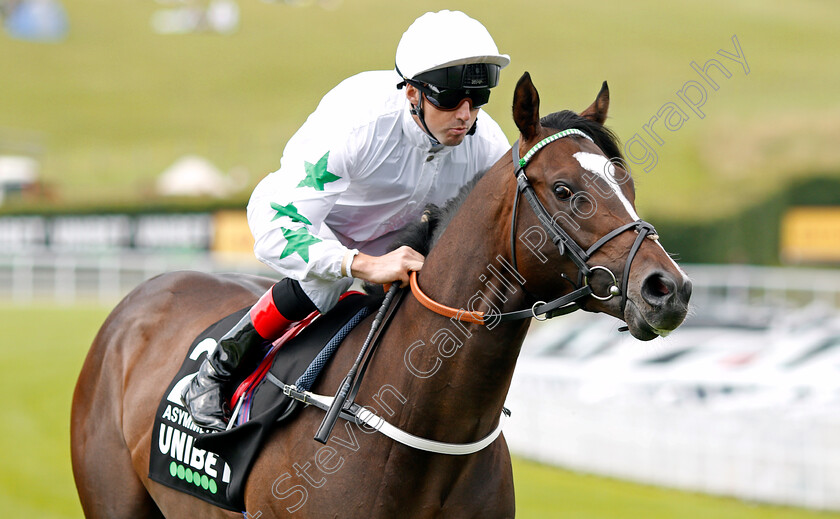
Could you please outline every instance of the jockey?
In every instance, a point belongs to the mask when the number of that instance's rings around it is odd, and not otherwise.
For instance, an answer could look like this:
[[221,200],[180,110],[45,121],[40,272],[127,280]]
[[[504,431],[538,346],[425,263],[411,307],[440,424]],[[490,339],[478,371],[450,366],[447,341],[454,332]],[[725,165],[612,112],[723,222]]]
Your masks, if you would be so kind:
[[394,70],[364,72],[346,79],[324,96],[317,108],[285,146],[279,170],[266,176],[255,188],[247,208],[248,221],[255,239],[255,256],[284,276],[258,300],[242,320],[221,338],[181,397],[197,425],[212,429],[224,430],[229,414],[226,396],[231,375],[251,345],[275,340],[292,324],[314,311],[328,312],[356,278],[375,283],[408,282],[409,272],[421,269],[424,257],[407,246],[388,252],[388,246],[407,223],[418,220],[427,203],[444,204],[475,176],[488,170],[511,146],[497,123],[481,110],[510,58],[500,52],[484,25],[461,12],[445,10],[420,16],[403,34],[396,51]]

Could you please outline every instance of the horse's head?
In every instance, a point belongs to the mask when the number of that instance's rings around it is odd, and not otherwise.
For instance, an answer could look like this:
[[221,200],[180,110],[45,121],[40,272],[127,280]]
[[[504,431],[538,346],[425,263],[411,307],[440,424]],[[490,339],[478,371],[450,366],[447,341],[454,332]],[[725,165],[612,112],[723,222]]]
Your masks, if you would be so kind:
[[558,112],[539,119],[539,95],[526,72],[516,86],[513,105],[514,120],[521,133],[514,150],[524,159],[514,164],[518,175],[518,187],[533,209],[524,204],[517,210],[519,222],[512,230],[518,234],[514,254],[517,267],[526,279],[539,280],[539,284],[529,283],[528,288],[535,297],[548,299],[589,283],[593,292],[577,302],[586,310],[604,312],[624,320],[633,336],[644,341],[669,333],[681,324],[686,316],[692,283],[660,244],[652,226],[641,220],[635,210],[635,188],[629,169],[625,167],[615,137],[604,125],[609,105],[609,93],[605,82],[594,103],[579,114],[568,111]]

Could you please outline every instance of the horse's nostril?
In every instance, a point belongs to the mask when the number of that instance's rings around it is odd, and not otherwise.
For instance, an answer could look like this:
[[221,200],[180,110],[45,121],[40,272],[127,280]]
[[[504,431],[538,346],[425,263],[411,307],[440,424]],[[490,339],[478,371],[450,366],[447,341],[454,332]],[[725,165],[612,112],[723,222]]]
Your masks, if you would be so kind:
[[682,300],[686,304],[688,304],[692,293],[692,282],[686,278],[683,285],[679,290],[679,294]]
[[643,284],[642,291],[643,298],[650,304],[661,304],[671,297],[677,286],[671,278],[659,273],[649,275]]
[[657,279],[652,282],[651,286],[654,291],[658,293],[658,295],[664,296],[669,295],[670,291],[666,285],[659,279]]

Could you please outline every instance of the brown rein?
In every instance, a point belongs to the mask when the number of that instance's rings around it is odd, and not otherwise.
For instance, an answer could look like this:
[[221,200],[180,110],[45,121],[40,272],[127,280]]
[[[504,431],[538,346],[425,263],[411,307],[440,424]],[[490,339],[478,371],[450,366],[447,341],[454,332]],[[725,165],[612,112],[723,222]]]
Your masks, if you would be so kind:
[[410,287],[413,295],[424,307],[440,315],[458,320],[464,322],[468,322],[482,325],[486,324],[484,318],[484,312],[468,312],[465,310],[452,308],[437,302],[432,299],[422,291],[418,284],[416,271],[410,272]]

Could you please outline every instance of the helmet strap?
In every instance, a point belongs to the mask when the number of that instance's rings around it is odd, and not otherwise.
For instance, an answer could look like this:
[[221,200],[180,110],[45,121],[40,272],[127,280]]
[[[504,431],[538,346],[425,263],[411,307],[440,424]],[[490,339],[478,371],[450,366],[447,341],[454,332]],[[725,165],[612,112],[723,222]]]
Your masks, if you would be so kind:
[[469,131],[467,133],[468,136],[475,134],[477,126],[477,117],[476,120]]
[[422,109],[423,97],[423,93],[418,91],[419,95],[420,95],[418,104],[416,106],[411,104],[410,114],[417,116],[420,121],[425,132],[429,136],[432,141],[432,145],[436,146],[441,144],[438,139],[434,136],[428,127],[425,121],[423,107]]

